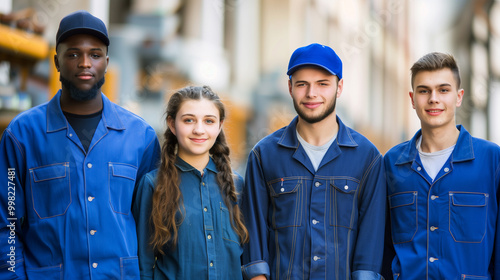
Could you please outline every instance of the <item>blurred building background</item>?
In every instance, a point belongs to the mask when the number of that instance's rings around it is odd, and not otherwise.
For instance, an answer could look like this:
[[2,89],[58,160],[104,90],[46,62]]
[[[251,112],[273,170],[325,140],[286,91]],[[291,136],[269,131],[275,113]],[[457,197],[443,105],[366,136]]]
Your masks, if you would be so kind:
[[243,171],[248,152],[255,143],[269,133],[289,123],[295,114],[288,91],[286,71],[289,57],[296,48],[314,42],[330,45],[344,61],[344,91],[337,104],[337,112],[346,124],[363,133],[384,153],[394,145],[411,138],[419,127],[419,122],[410,104],[410,66],[420,57],[428,52],[439,51],[453,54],[460,63],[465,99],[457,118],[473,135],[500,143],[500,1],[490,0],[443,0],[439,1],[419,0],[121,0],[0,0],[0,130],[18,113],[48,100],[59,88],[58,76],[53,67],[55,36],[60,19],[72,11],[84,9],[99,17],[107,24],[111,40],[109,51],[110,63],[103,92],[116,102],[143,117],[161,134],[165,130],[163,110],[170,93],[186,85],[208,85],[221,95],[229,110],[229,118],[225,125],[232,150],[233,163],[238,171]]

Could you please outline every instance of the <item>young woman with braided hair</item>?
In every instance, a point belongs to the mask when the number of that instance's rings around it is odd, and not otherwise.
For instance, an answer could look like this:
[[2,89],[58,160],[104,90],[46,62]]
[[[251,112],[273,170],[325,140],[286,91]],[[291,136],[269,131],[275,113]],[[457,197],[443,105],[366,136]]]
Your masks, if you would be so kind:
[[229,150],[222,127],[225,117],[225,108],[217,95],[208,86],[198,87],[191,86],[181,89],[172,95],[167,105],[166,120],[168,127],[164,135],[161,163],[158,169],[145,175],[139,185],[133,211],[136,220],[139,245],[139,263],[142,279],[197,279],[242,279],[240,257],[242,253],[242,244],[248,241],[248,233],[244,225],[238,204],[237,190],[242,189],[243,182],[242,177],[233,173],[230,165]]

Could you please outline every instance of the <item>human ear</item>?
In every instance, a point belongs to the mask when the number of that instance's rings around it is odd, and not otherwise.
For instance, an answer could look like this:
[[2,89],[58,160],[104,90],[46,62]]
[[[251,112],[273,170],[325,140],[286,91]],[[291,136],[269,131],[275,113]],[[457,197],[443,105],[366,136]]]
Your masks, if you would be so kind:
[[409,95],[413,109],[415,109],[415,107],[413,97],[413,92],[411,91],[410,90]]
[[168,127],[174,135],[176,135],[175,126],[175,119],[174,119],[171,117],[167,117],[167,125]]
[[464,91],[464,89],[460,89],[458,92],[457,98],[456,107],[460,107],[462,103],[463,99]]
[[57,54],[55,55],[54,56],[54,62],[57,72],[60,72],[58,58]]

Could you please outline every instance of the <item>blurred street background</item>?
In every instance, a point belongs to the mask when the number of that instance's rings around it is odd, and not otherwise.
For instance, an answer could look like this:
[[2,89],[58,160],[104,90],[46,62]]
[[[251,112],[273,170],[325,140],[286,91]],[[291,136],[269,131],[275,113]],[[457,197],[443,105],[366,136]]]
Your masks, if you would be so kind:
[[108,27],[111,43],[109,49],[110,62],[103,91],[113,101],[141,116],[155,128],[160,137],[165,129],[164,117],[165,103],[172,92],[187,85],[208,85],[221,96],[229,111],[228,121],[224,125],[232,151],[234,168],[242,174],[249,150],[264,136],[289,123],[295,114],[288,91],[286,71],[289,57],[296,48],[315,42],[330,45],[344,62],[344,91],[337,103],[337,113],[345,123],[365,135],[384,153],[391,147],[412,137],[419,127],[419,122],[410,103],[410,67],[419,58],[429,52],[438,51],[453,54],[459,63],[465,95],[463,104],[457,114],[457,122],[463,124],[472,135],[500,143],[500,1],[488,0],[180,0],[0,0],[0,133],[16,114],[49,100],[60,87],[59,76],[53,65],[55,38],[59,22],[67,14],[84,8],[104,21]]

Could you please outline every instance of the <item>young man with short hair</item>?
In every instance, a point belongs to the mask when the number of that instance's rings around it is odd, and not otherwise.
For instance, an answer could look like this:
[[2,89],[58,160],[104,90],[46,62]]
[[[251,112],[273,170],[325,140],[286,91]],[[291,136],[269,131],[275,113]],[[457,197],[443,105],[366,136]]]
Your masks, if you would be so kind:
[[411,140],[398,145],[388,151],[384,158],[387,177],[388,195],[392,233],[392,240],[396,255],[392,263],[393,279],[500,279],[499,206],[500,168],[500,147],[492,142],[472,137],[462,125],[456,125],[455,114],[457,108],[461,106],[465,90],[460,88],[460,76],[457,64],[452,55],[434,52],[421,57],[411,68],[412,91],[408,95],[421,123],[421,128]]

